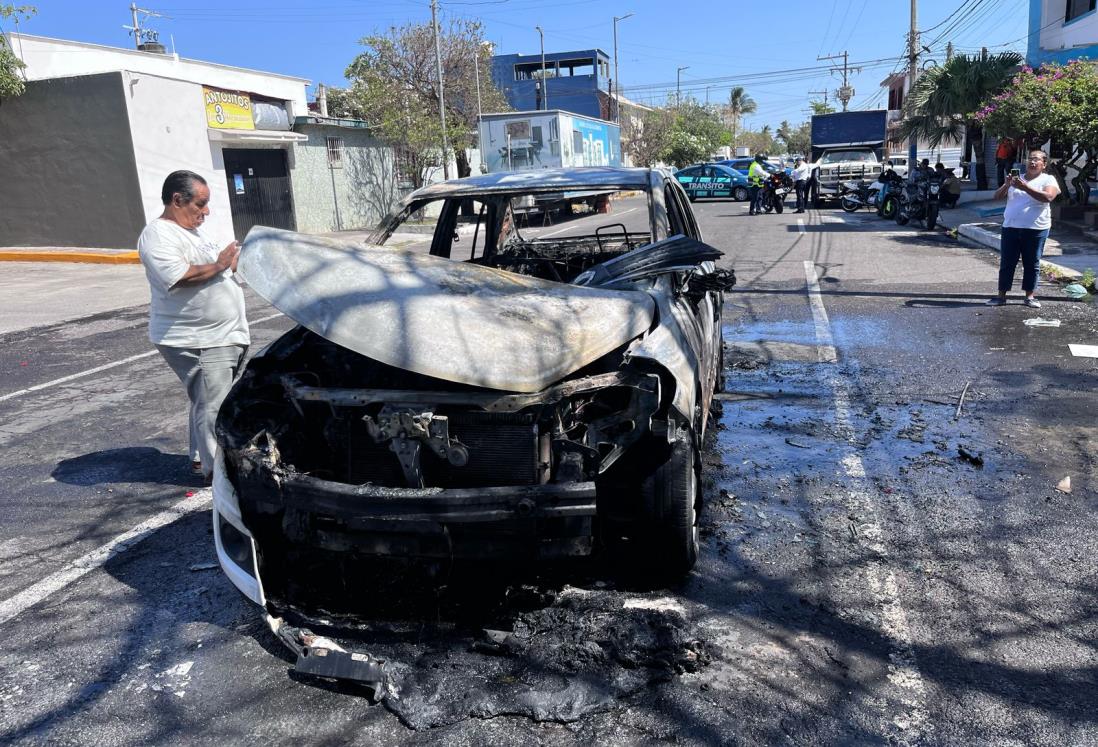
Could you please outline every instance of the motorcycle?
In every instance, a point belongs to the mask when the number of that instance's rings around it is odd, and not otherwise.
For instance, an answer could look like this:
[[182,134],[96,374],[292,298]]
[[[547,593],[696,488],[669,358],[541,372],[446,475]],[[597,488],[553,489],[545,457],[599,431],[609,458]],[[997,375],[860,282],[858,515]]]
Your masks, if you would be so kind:
[[927,230],[934,230],[940,210],[940,197],[942,182],[941,178],[936,175],[916,174],[914,179],[910,183],[906,184],[900,194],[898,210],[895,219],[898,225],[906,225],[911,219],[924,220]]
[[763,210],[768,213],[772,210],[779,214],[783,213],[785,196],[792,190],[792,179],[786,173],[772,173],[762,184],[761,204]]
[[840,206],[845,212],[852,213],[863,207],[876,209],[880,187],[880,182],[869,183],[858,180],[852,180],[840,183],[839,196]]
[[880,176],[878,181],[881,185],[877,200],[877,215],[887,220],[895,219],[899,205],[899,195],[905,183],[903,178],[896,174],[893,170],[889,169]]

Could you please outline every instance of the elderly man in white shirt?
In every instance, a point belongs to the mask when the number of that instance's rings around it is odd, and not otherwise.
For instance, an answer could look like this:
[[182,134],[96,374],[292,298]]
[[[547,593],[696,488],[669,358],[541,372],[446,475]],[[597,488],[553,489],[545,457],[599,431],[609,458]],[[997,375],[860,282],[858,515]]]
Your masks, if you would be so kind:
[[792,175],[796,197],[796,213],[804,213],[808,197],[808,185],[811,172],[811,166],[802,158],[798,157],[795,161]]
[[189,423],[191,470],[210,480],[216,448],[214,429],[217,413],[230,388],[250,342],[243,292],[233,278],[239,253],[236,240],[220,249],[199,230],[209,212],[210,191],[205,179],[191,171],[175,171],[167,177],[162,188],[163,213],[144,229],[138,241],[138,252],[151,288],[149,338],[186,388],[190,402]]

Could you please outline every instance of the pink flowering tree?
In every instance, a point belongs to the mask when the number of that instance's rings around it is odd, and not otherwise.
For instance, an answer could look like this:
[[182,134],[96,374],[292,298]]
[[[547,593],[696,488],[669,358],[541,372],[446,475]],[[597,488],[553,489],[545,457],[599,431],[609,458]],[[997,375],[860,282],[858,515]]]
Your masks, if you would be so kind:
[[1030,144],[1041,144],[1051,140],[1063,147],[1068,154],[1059,164],[1052,164],[1049,169],[1061,182],[1061,189],[1067,194],[1066,181],[1069,170],[1077,171],[1071,180],[1076,204],[1087,205],[1089,197],[1089,180],[1094,179],[1098,166],[1098,68],[1086,61],[1077,60],[1064,65],[1047,65],[1035,70],[1025,65],[1004,91],[992,97],[975,115],[987,130],[1009,136],[1023,136]]

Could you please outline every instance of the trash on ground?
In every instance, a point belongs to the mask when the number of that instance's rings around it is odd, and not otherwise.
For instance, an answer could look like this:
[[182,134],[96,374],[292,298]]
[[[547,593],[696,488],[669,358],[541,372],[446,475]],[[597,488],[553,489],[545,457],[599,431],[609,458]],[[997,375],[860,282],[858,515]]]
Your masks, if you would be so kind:
[[189,568],[190,571],[194,572],[210,570],[216,570],[219,566],[217,562],[210,562],[206,563],[202,563],[192,564]]
[[1080,357],[1085,357],[1098,358],[1098,345],[1074,344],[1069,344],[1069,349],[1073,356]]
[[1025,319],[1023,323],[1028,326],[1059,327],[1062,322],[1058,319],[1046,319],[1039,317],[1031,318]]
[[798,443],[789,438],[785,438],[784,440],[786,444],[799,448],[806,449],[810,448],[809,446],[804,444]]
[[1062,289],[1065,294],[1074,299],[1082,299],[1087,297],[1088,293],[1086,287],[1081,284],[1073,283],[1063,287]]
[[1069,494],[1072,492],[1071,483],[1071,477],[1066,475],[1056,486],[1056,490],[1062,493]]

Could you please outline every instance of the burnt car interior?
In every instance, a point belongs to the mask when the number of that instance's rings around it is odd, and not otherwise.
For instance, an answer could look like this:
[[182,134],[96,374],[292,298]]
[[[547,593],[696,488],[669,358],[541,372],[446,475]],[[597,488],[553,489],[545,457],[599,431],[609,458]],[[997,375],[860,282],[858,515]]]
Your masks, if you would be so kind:
[[[668,407],[676,382],[664,368],[640,357],[630,361],[626,346],[617,347],[537,393],[506,392],[427,376],[368,358],[300,326],[275,341],[250,364],[221,409],[218,424],[228,478],[238,493],[241,513],[253,537],[269,610],[280,615],[294,608],[351,611],[356,574],[371,572],[361,561],[391,554],[440,559],[511,557],[547,558],[591,554],[601,527],[630,522],[665,490],[688,491],[691,503],[699,463],[690,427]],[[708,293],[719,295],[734,283],[734,276],[711,266],[720,253],[699,241],[689,213],[669,216],[667,236],[653,228],[651,194],[631,216],[606,215],[593,230],[562,230],[548,238],[522,228],[524,204],[517,193],[442,198],[430,254],[541,279],[588,287],[641,290],[659,285],[697,311]],[[653,465],[672,463],[678,473],[652,479]],[[429,208],[425,200],[408,207],[408,214]],[[445,491],[446,501],[424,501]]]

